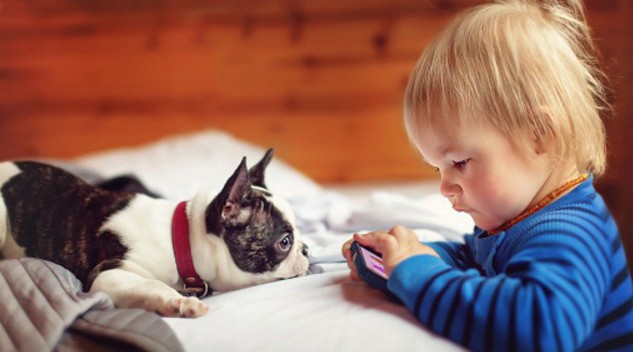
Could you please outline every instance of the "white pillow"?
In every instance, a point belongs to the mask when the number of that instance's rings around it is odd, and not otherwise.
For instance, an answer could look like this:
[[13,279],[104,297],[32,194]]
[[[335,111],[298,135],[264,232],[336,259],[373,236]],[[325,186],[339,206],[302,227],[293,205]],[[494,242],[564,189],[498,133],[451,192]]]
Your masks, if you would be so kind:
[[[238,139],[224,132],[216,130],[209,130],[201,132],[175,136],[139,147],[108,151],[81,157],[74,161],[80,166],[95,171],[105,178],[115,177],[124,174],[132,174],[139,178],[149,189],[169,199],[180,200],[190,199],[196,192],[212,187],[220,189],[235,170],[243,157],[247,156],[247,164],[249,168],[263,158],[266,149]],[[267,186],[274,193],[291,200],[314,197],[321,191],[320,187],[308,177],[274,156],[266,171],[265,180]]]

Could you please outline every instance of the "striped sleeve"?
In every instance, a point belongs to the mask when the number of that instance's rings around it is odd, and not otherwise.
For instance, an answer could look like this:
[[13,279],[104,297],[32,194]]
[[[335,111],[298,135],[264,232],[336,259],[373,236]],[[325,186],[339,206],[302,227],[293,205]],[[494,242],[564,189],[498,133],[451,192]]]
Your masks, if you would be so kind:
[[611,255],[612,279],[609,286],[609,293],[603,303],[603,310],[594,327],[594,332],[592,336],[583,346],[583,351],[601,352],[606,351],[633,351],[633,285],[627,264],[623,246],[619,236],[613,239],[611,246]]
[[599,237],[595,232],[601,230],[589,223],[562,223],[558,221],[544,221],[530,231],[522,243],[505,244],[495,248],[498,273],[485,276],[475,269],[464,270],[450,265],[442,259],[427,255],[412,257],[397,266],[390,276],[389,287],[419,320],[434,331],[475,351],[569,351],[577,349],[591,333],[610,283],[609,274],[609,250],[600,242],[586,239]]
[[462,269],[467,269],[473,267],[475,264],[471,250],[467,243],[472,240],[472,235],[465,235],[465,243],[451,242],[436,242],[424,243],[436,251],[445,262],[454,267]]

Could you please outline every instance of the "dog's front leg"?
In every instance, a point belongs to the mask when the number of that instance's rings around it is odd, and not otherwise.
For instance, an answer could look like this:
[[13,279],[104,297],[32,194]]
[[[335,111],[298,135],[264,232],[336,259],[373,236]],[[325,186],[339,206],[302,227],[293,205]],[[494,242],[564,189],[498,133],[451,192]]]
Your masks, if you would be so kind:
[[94,281],[90,291],[102,291],[109,295],[117,307],[124,308],[142,308],[147,310],[154,311],[164,316],[175,317],[198,317],[204,315],[208,311],[208,307],[196,297],[185,297],[179,294],[177,291],[158,280],[145,278],[132,272],[122,269],[112,269],[101,272]]

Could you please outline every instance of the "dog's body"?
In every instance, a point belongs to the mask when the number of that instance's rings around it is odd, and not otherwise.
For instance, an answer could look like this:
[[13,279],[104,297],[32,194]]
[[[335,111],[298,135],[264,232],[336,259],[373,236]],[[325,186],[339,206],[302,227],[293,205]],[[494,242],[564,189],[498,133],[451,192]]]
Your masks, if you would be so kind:
[[[153,198],[146,195],[107,191],[88,184],[61,169],[34,162],[0,162],[0,247],[5,258],[32,256],[56,262],[73,272],[82,282],[85,290],[107,292],[118,307],[141,307],[168,316],[200,316],[207,312],[207,307],[195,297],[183,297],[175,290],[183,286],[176,263],[172,234],[172,222],[178,202]],[[270,150],[257,165],[248,170],[244,159],[220,192],[201,192],[186,204],[191,257],[197,274],[214,290],[224,291],[306,274],[308,265],[305,248],[294,225],[294,217],[287,203],[271,195],[265,188],[263,180],[264,171],[273,154]]]

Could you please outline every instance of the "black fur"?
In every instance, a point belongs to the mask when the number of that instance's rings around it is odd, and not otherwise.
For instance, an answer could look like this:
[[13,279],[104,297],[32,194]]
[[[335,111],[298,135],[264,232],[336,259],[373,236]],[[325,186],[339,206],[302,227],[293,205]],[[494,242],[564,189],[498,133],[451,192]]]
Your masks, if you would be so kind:
[[260,221],[250,221],[243,225],[232,226],[226,225],[224,239],[236,263],[242,270],[255,273],[260,273],[272,270],[285,259],[288,253],[278,251],[275,245],[287,235],[290,248],[294,243],[293,229],[280,212],[274,207],[260,194],[244,201],[243,207],[249,207],[253,209],[252,217],[267,219]]
[[252,184],[259,187],[267,189],[264,181],[265,171],[272,158],[274,153],[274,149],[270,148],[272,149],[268,149],[263,158],[255,165],[249,170],[249,178]]
[[132,175],[123,175],[104,180],[95,185],[105,190],[112,191],[132,193],[139,194],[144,194],[153,198],[162,198],[162,196],[150,190],[136,177]]
[[[266,197],[271,195],[265,190],[264,172],[273,155],[273,149],[269,149],[261,161],[248,170],[246,168],[246,161],[244,157],[240,165],[226,183],[219,195],[211,202],[206,211],[206,220],[207,232],[222,237],[227,245],[234,261],[239,268],[247,272],[260,273],[272,270],[287,257],[288,252],[280,250],[278,243],[286,237],[289,249],[294,243],[294,229],[279,211]],[[241,218],[248,213],[248,219]],[[256,186],[263,189],[255,189],[251,186]]]
[[[9,180],[1,188],[2,196],[6,205],[11,231],[17,243],[24,248],[27,256],[37,257],[58,263],[74,273],[83,284],[86,291],[90,288],[92,281],[100,271],[117,267],[120,261],[128,250],[121,242],[115,233],[98,231],[111,215],[125,208],[135,195],[128,193],[107,191],[91,185],[59,168],[35,162],[14,162],[22,172]],[[55,203],[54,207],[48,206]]]

